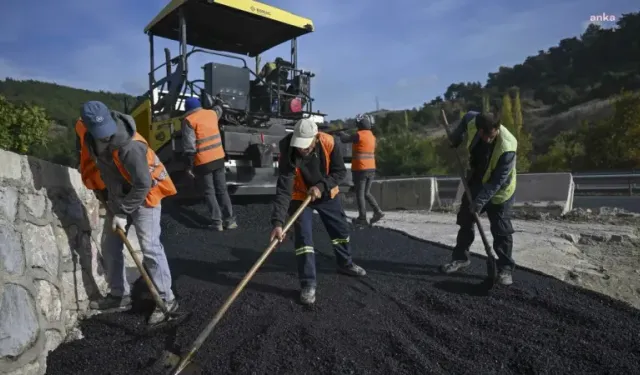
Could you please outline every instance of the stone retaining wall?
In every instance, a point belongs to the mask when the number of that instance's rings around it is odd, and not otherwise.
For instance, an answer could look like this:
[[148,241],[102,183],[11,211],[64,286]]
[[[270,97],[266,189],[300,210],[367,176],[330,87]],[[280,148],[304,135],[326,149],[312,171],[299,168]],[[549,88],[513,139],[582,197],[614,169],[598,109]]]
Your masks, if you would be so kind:
[[[78,320],[86,316],[90,297],[105,293],[106,287],[100,249],[105,216],[92,192],[83,187],[78,171],[33,158],[0,150],[0,374],[27,375],[46,374],[46,355],[63,342],[81,338],[82,334],[77,327]],[[128,233],[134,248],[140,249],[135,234]],[[127,256],[127,265],[132,266],[132,260]]]

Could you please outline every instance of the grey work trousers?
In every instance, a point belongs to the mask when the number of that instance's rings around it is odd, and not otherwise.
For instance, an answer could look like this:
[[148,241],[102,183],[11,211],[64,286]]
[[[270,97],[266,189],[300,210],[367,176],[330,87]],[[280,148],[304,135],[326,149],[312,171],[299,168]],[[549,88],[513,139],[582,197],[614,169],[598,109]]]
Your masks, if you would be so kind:
[[[130,226],[134,225],[143,256],[143,262],[161,297],[166,301],[171,301],[175,298],[171,289],[172,285],[172,278],[164,248],[160,240],[161,230],[160,222],[161,216],[161,204],[152,208],[142,206],[130,215],[126,230],[128,234]],[[105,268],[106,278],[113,295],[118,296],[128,296],[130,292],[130,286],[126,279],[123,243],[119,235],[111,230],[111,222],[112,218],[110,215],[105,231],[102,255],[105,262]]]
[[352,174],[356,195],[359,214],[359,218],[363,218],[366,219],[366,206],[365,201],[369,203],[375,213],[380,213],[381,210],[374,196],[370,192],[371,186],[375,177],[375,170],[366,170],[364,171],[353,171]]
[[199,176],[204,192],[205,202],[208,208],[213,225],[219,225],[223,223],[226,225],[236,222],[233,213],[232,205],[226,184],[225,168],[223,167],[214,170],[209,173]]

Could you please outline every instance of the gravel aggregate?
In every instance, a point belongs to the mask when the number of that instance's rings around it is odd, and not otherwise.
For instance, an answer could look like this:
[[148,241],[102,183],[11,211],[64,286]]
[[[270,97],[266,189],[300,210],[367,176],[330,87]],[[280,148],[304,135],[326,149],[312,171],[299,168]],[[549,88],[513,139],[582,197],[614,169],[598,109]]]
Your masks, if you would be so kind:
[[[194,358],[208,374],[620,374],[636,373],[640,367],[640,312],[618,301],[531,271],[517,270],[511,287],[498,286],[487,295],[475,287],[485,276],[485,260],[474,256],[472,267],[458,275],[440,275],[436,267],[450,258],[450,251],[408,237],[400,233],[379,228],[371,228],[354,231],[351,237],[355,262],[367,270],[368,276],[359,279],[337,274],[328,236],[316,216],[315,236],[319,284],[316,305],[310,308],[297,304],[298,286],[292,242],[288,241],[275,251],[244,290]],[[172,267],[174,288],[184,310],[193,311],[193,316],[175,329],[150,335],[140,335],[145,325],[145,316],[139,313],[102,314],[81,322],[85,339],[64,344],[49,354],[46,374],[150,374],[149,366],[164,349],[186,350],[268,244],[270,206],[266,204],[235,205],[240,229],[218,233],[199,228],[205,209],[202,205],[182,206],[166,203],[162,220],[163,240]]]

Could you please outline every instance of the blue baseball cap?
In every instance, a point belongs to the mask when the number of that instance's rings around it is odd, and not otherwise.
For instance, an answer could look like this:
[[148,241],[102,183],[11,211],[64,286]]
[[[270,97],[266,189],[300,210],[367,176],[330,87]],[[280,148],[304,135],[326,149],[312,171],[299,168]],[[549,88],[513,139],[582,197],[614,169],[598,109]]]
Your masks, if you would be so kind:
[[115,134],[117,130],[117,125],[115,121],[112,117],[110,111],[105,104],[99,101],[89,101],[84,104],[81,111],[81,118],[91,135],[96,139],[107,138]]
[[190,97],[185,100],[185,109],[186,111],[190,111],[197,108],[201,107],[201,104],[198,98],[192,97]]

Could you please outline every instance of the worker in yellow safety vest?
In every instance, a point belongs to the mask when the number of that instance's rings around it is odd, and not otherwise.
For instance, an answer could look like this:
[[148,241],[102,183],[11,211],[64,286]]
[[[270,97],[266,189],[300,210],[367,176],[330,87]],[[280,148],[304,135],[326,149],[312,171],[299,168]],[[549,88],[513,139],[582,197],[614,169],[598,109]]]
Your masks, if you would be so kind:
[[[344,132],[339,133],[340,139],[343,143],[352,143],[352,159],[351,163],[352,177],[354,184],[357,201],[359,216],[352,221],[355,225],[360,226],[374,223],[385,217],[375,198],[370,192],[373,181],[375,177],[376,169],[375,151],[376,147],[376,138],[372,131],[374,123],[374,119],[372,115],[364,114],[366,115],[358,114],[356,117],[357,132],[351,135]],[[365,202],[368,202],[374,212],[371,221],[367,222],[367,212]]]
[[[160,223],[162,198],[177,194],[176,189],[164,166],[142,136],[136,132],[136,124],[131,116],[115,111],[110,110],[100,101],[89,101],[83,105],[81,118],[75,126],[80,136],[80,162],[84,184],[90,189],[105,187],[106,191],[109,219],[113,232],[108,232],[102,243],[102,255],[105,261],[105,269],[110,291],[105,298],[90,302],[90,308],[98,310],[125,310],[131,308],[130,286],[126,279],[122,238],[114,232],[119,228],[127,234],[130,224],[135,227],[144,257],[144,264],[166,305],[170,312],[175,312],[178,308],[178,303],[172,291],[172,278],[163,245],[160,241],[161,230]],[[149,318],[148,323],[154,325],[165,320],[165,314],[158,306]]]
[[345,178],[346,170],[340,148],[335,146],[334,138],[327,133],[319,132],[316,123],[308,119],[301,119],[296,124],[293,132],[283,138],[279,144],[280,156],[278,165],[279,173],[273,207],[271,241],[275,239],[284,240],[283,227],[287,217],[298,209],[307,196],[311,194],[311,202],[302,212],[294,223],[294,242],[298,271],[298,275],[301,287],[300,300],[302,304],[311,304],[315,303],[316,279],[315,253],[313,242],[313,210],[317,211],[331,239],[338,266],[338,272],[352,276],[365,276],[366,270],[352,262],[350,238],[350,227],[339,196],[339,183]]
[[470,188],[473,202],[469,202],[464,193],[457,217],[457,223],[460,227],[452,257],[452,261],[442,266],[442,272],[447,273],[455,272],[470,265],[469,249],[474,240],[474,219],[472,212],[481,213],[486,212],[489,218],[494,250],[498,256],[499,282],[504,285],[512,284],[512,273],[515,267],[515,263],[512,257],[513,241],[512,235],[514,232],[510,218],[510,214],[516,188],[516,163],[517,141],[513,134],[501,124],[497,117],[489,113],[481,113],[470,111],[462,119],[451,135],[451,143],[454,148],[461,144],[465,135],[470,156],[469,170],[466,177]]

